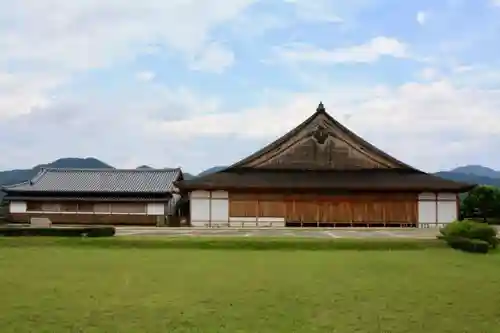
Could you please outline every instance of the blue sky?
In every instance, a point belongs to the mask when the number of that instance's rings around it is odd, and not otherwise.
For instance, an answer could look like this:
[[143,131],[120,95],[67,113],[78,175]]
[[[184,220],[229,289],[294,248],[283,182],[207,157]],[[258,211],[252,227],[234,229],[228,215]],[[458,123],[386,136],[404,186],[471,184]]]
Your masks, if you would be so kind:
[[418,1],[376,0],[170,0],[114,1],[84,0],[0,1],[3,9],[0,15],[0,147],[3,153],[0,169],[25,168],[61,157],[93,156],[118,167],[134,167],[145,164],[157,167],[178,166],[195,173],[214,165],[225,165],[244,157],[294,127],[313,113],[320,99],[324,102],[330,114],[360,135],[401,160],[427,171],[446,169],[465,164],[481,164],[500,169],[500,159],[494,152],[500,148],[500,6],[499,0],[424,0]]

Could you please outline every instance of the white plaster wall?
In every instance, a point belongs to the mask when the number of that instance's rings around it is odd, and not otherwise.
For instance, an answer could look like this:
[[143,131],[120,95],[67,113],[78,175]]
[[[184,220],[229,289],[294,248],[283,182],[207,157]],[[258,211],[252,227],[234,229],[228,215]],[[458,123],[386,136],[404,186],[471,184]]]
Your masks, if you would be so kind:
[[[433,228],[440,227],[446,224],[454,221],[458,218],[457,213],[457,197],[455,193],[439,193],[436,195],[432,193],[422,193],[419,195],[418,212],[419,227],[424,228]],[[425,201],[430,200],[432,201]]]
[[259,217],[257,220],[257,225],[260,227],[284,227],[285,225],[285,218],[279,217]]
[[26,213],[27,211],[27,203],[23,201],[11,201],[9,204],[9,212],[12,213]]
[[247,226],[249,227],[253,227],[257,226],[257,217],[230,217],[229,219],[229,223],[230,227],[243,227]]
[[229,193],[226,191],[215,191],[211,192],[211,198],[224,199],[228,199],[229,197]]
[[257,217],[230,217],[230,222],[240,222],[238,223],[245,222],[255,222],[257,221]]
[[454,201],[438,201],[438,223],[443,224],[450,223],[457,220],[457,205],[456,200]]
[[436,202],[437,194],[429,192],[419,193],[418,200],[418,224],[419,228],[423,228],[436,227],[437,225],[437,207]]
[[211,192],[207,191],[194,191],[190,193],[190,197],[191,225],[195,227],[207,227],[211,226],[214,227],[229,226],[229,195],[227,191],[215,191]]
[[190,192],[190,198],[210,198],[210,192],[208,191],[192,191],[194,192]]
[[194,227],[208,227],[210,220],[210,192],[206,191],[194,191],[190,193],[190,209],[191,225]]
[[211,212],[210,221],[213,222],[229,222],[229,203],[228,199],[216,199],[212,198],[211,201],[211,205],[210,214]]
[[434,201],[419,201],[418,204],[418,222],[421,223],[436,223],[436,202]]
[[165,204],[163,203],[148,203],[146,208],[147,214],[148,215],[164,215],[165,213]]
[[435,200],[436,198],[436,194],[434,193],[429,192],[419,193],[419,200]]
[[452,193],[438,193],[437,197],[439,201],[440,200],[447,200],[456,202],[456,194]]
[[201,221],[206,221],[206,222],[210,221],[210,199],[201,199],[193,198],[195,199],[191,199],[191,218],[192,220]]

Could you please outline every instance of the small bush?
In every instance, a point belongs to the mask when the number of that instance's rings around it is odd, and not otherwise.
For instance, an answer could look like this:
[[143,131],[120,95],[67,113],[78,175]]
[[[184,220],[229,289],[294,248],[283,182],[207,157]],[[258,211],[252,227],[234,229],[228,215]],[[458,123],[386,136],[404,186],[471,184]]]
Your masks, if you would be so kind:
[[0,236],[8,236],[12,237],[19,236],[38,236],[71,237],[107,237],[114,236],[115,232],[115,227],[44,227],[46,228],[38,227],[0,227]]
[[440,230],[442,236],[440,238],[447,240],[454,239],[464,238],[468,239],[479,240],[486,242],[490,248],[496,248],[498,244],[497,234],[497,230],[493,227],[487,224],[464,220],[466,221],[457,221],[449,224],[445,227]]

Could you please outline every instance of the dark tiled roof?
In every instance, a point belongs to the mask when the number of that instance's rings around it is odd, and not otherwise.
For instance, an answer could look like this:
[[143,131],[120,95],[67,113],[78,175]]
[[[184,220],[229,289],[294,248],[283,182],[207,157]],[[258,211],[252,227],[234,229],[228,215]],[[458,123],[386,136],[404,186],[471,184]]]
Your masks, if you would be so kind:
[[37,192],[82,193],[164,193],[171,192],[174,186],[173,183],[178,180],[182,173],[179,168],[173,169],[55,169],[48,168],[40,170],[42,171],[30,181],[19,184],[8,186],[1,188],[6,192]]
[[179,188],[189,190],[203,189],[212,190],[220,189],[225,190],[249,190],[256,189],[299,190],[379,190],[434,191],[450,191],[457,192],[470,190],[475,185],[456,182],[415,170],[401,169],[388,169],[345,171],[299,171],[244,169],[235,169],[220,172],[205,176],[175,183]]
[[22,200],[45,201],[75,201],[98,202],[165,202],[165,203],[170,201],[170,197],[163,197],[157,198],[145,196],[125,196],[127,197],[119,196],[80,196],[76,195],[62,196],[51,195],[37,196],[32,196],[28,195],[6,195],[3,200],[10,201]]

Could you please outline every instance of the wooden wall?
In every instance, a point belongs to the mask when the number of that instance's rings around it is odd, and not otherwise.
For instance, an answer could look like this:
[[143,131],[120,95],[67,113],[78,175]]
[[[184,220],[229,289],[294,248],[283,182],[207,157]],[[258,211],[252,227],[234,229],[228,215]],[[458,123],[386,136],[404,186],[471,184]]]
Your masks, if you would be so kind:
[[9,212],[7,219],[13,223],[30,223],[31,217],[44,217],[50,219],[53,224],[87,224],[110,225],[148,225],[152,226],[165,222],[165,217],[163,213],[159,214],[152,214],[148,215],[148,204],[143,202],[62,202],[40,201],[26,201],[26,211]]
[[147,203],[127,202],[62,202],[40,201],[27,201],[27,212],[38,212],[57,213],[61,212],[74,213],[108,213],[131,214],[147,214]]
[[388,223],[409,224],[416,224],[418,211],[417,202],[417,195],[404,193],[388,194],[361,194],[322,196],[312,195],[233,194],[229,196],[230,201],[229,210],[230,217],[284,217],[287,223],[375,223],[384,224]]
[[14,213],[8,214],[7,219],[13,223],[30,223],[31,217],[41,217],[50,219],[53,224],[82,224],[89,225],[93,224],[98,225],[131,225],[154,226],[157,224],[158,218],[164,219],[164,216],[144,215],[129,215],[125,214],[121,215],[101,214],[75,214],[53,213],[32,213],[29,212],[25,213]]

